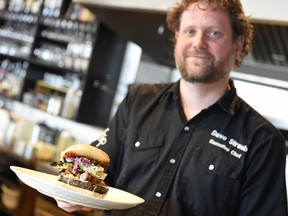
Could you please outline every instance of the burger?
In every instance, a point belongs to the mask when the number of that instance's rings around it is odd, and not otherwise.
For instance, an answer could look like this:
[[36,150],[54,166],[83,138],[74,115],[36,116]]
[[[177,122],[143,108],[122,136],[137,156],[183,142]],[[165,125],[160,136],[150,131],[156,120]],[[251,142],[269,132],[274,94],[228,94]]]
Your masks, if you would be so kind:
[[109,189],[104,181],[107,175],[106,173],[105,173],[110,163],[110,158],[105,152],[98,148],[88,144],[77,144],[71,146],[64,150],[61,154],[60,162],[55,162],[51,163],[51,166],[59,169],[60,174],[58,180],[64,183],[74,187],[84,189],[90,192],[94,196],[103,198],[107,193]]

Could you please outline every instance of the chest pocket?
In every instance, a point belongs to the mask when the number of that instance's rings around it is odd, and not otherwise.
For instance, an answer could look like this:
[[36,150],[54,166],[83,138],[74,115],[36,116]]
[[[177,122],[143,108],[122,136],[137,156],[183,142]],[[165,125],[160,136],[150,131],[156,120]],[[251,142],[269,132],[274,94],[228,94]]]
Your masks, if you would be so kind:
[[[155,177],[155,164],[158,162],[161,151],[164,144],[164,137],[162,133],[150,133],[147,131],[140,131],[133,133],[130,133],[134,134],[128,138],[126,144],[125,149],[124,156],[126,163],[121,166],[122,170],[121,176],[125,176],[126,177],[121,179],[121,185],[124,181],[123,185],[131,191],[137,193],[143,189],[149,186]],[[129,178],[129,182],[125,181]]]
[[227,202],[229,202],[231,205],[235,203],[235,198],[232,191],[238,191],[239,184],[237,183],[243,166],[243,158],[240,159],[236,158],[228,152],[220,148],[207,144],[209,145],[202,144],[202,146],[197,147],[192,151],[187,151],[190,152],[190,158],[186,152],[183,161],[187,166],[183,169],[179,178],[179,185],[185,185],[185,187],[178,186],[179,196],[182,200],[184,208],[193,209],[198,213],[195,215],[209,215],[209,211],[206,206],[214,206],[215,215],[220,215]]
[[198,161],[203,170],[206,170],[206,172],[211,174],[228,177],[228,178],[235,179],[240,175],[242,164],[241,162],[243,158],[238,158],[234,156],[233,155],[233,150],[228,152],[222,149],[213,147],[214,146],[207,146],[203,148],[197,150],[193,153],[193,157],[194,157],[196,161]]
[[149,158],[149,164],[154,163],[158,160],[159,153],[164,143],[164,135],[161,133],[155,133],[155,130],[152,134],[147,131],[138,131],[138,132],[135,137],[130,140],[129,143],[129,147],[131,152],[136,155],[135,156],[143,158],[147,157],[148,160]]

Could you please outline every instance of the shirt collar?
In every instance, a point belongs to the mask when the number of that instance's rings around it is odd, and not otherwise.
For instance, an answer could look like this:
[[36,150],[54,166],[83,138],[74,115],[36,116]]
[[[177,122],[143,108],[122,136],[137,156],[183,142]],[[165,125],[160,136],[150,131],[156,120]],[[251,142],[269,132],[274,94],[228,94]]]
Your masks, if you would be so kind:
[[180,97],[179,86],[180,80],[179,81],[172,83],[170,83],[169,87],[167,89],[160,99],[160,102],[164,100],[164,98],[175,99],[173,100],[181,98]]
[[226,91],[226,92],[217,102],[223,110],[231,114],[232,115],[234,115],[236,106],[237,97],[237,93],[233,80],[230,79],[229,82],[230,89]]
[[[230,79],[229,82],[230,89],[216,102],[223,110],[231,114],[232,115],[234,115],[235,111],[236,103],[237,99],[237,95],[235,86],[233,80]],[[170,98],[173,97],[174,101],[179,99],[180,97],[180,93],[179,88],[180,84],[180,80],[179,80],[171,85],[170,86],[166,92],[165,96],[170,96]]]

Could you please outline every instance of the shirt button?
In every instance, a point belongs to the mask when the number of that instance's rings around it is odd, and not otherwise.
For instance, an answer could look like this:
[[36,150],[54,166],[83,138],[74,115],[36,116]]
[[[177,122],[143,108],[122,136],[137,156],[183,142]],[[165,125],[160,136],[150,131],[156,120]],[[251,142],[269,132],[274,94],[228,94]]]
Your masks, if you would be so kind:
[[215,168],[213,164],[209,165],[209,168],[208,169],[212,171],[213,169],[214,171],[214,167]]
[[156,192],[155,196],[159,198],[163,195],[159,192]]
[[137,148],[140,147],[140,143],[141,142],[137,141],[134,146]]
[[170,159],[170,163],[173,164],[175,164],[176,160],[174,159]]
[[184,129],[185,131],[189,131],[191,129],[187,126],[185,126]]

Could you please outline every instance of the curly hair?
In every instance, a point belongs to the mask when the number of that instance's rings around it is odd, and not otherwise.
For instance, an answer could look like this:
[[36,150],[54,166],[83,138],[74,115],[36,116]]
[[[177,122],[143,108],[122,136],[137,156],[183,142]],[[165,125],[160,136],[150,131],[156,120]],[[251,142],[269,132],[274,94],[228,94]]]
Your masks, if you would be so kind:
[[[235,60],[235,66],[239,68],[245,56],[251,51],[254,33],[254,26],[250,23],[249,18],[245,16],[242,5],[240,0],[182,0],[181,3],[176,4],[176,6],[168,10],[166,19],[168,27],[174,33],[178,31],[180,27],[181,18],[182,14],[191,4],[196,3],[203,3],[209,7],[210,5],[215,6],[219,6],[225,10],[229,13],[231,25],[233,33],[233,39],[235,40],[237,37],[242,36],[245,38],[242,52],[240,58]],[[175,46],[176,41],[175,38],[171,38]],[[204,10],[206,8],[200,8]]]

